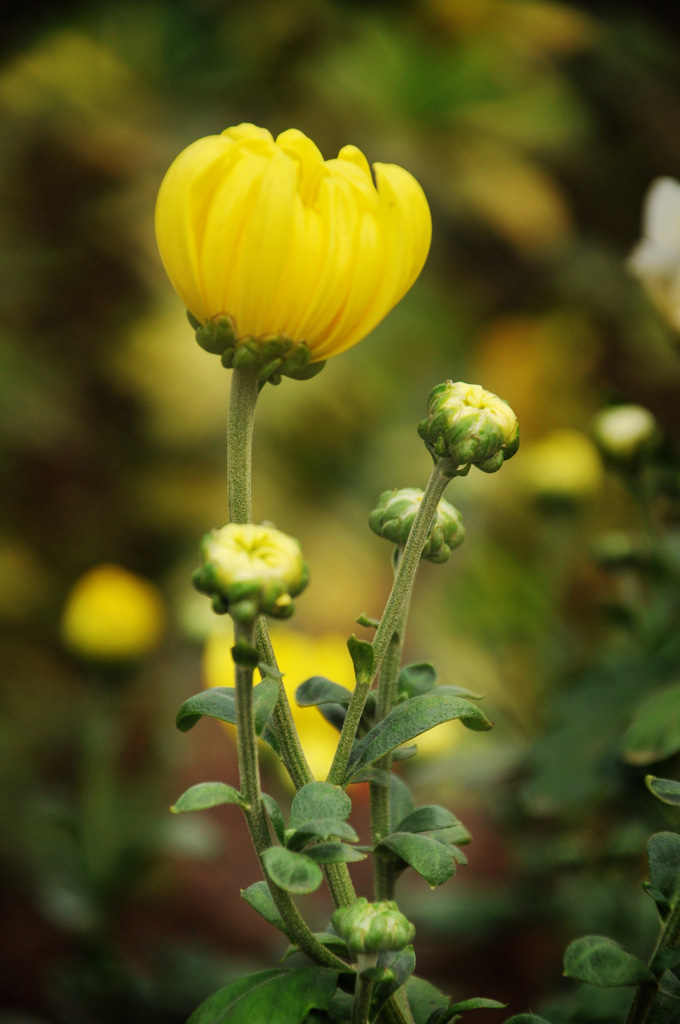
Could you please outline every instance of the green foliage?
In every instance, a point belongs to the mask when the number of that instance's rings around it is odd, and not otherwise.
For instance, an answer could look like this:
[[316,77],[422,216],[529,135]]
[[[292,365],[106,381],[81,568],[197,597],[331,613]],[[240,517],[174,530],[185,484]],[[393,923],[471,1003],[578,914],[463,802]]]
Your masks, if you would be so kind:
[[170,809],[172,813],[181,813],[206,809],[225,804],[236,804],[242,808],[246,803],[242,794],[229,785],[219,782],[207,782],[194,785],[182,794],[176,802]]
[[407,699],[431,691],[435,685],[437,676],[434,666],[428,663],[417,663],[403,666],[399,674],[397,684],[397,691],[399,700]]
[[626,758],[633,763],[645,765],[664,759],[680,751],[680,683],[675,683],[645,699],[634,712],[633,721],[624,737],[623,745]]
[[[215,687],[199,693],[183,702],[177,714],[176,723],[178,730],[185,732],[193,728],[202,716],[211,717],[235,725],[236,715],[235,688],[231,687]],[[278,747],[274,735],[267,727],[278,697],[278,685],[273,679],[265,679],[253,687],[253,702],[256,733],[278,753]]]
[[347,640],[347,646],[352,660],[357,681],[370,681],[374,675],[375,655],[372,644],[367,641],[357,638],[354,634]]
[[266,881],[260,880],[241,891],[242,898],[267,921],[285,934],[286,928],[282,918],[274,902]]
[[652,835],[648,843],[647,850],[650,874],[650,879],[642,885],[655,902],[662,921],[666,920],[671,912],[680,908],[680,835],[668,831]]
[[660,800],[665,803],[675,806],[680,806],[680,783],[674,780],[658,778],[652,775],[645,776],[645,782],[650,791]]
[[603,936],[584,936],[571,943],[564,954],[564,970],[565,976],[593,985],[604,987],[633,986],[652,980],[654,976],[648,966],[613,940]]
[[314,861],[304,854],[294,852],[282,847],[269,847],[261,856],[268,875],[279,887],[291,893],[298,894],[305,894],[317,891],[323,880],[322,871]]
[[311,1009],[324,1009],[329,1005],[337,984],[337,973],[317,966],[291,970],[268,970],[238,980],[222,989],[207,999],[190,1017],[190,1024],[251,1024],[255,1021],[266,1021],[270,1024],[302,1024]]
[[428,1024],[448,1024],[459,1019],[465,1012],[475,1009],[503,1009],[507,1004],[491,999],[476,997],[460,1002],[455,1003],[447,1007],[435,1011],[428,1020]]
[[427,881],[431,888],[441,885],[452,877],[456,869],[456,860],[452,851],[440,842],[428,836],[405,832],[395,832],[384,838],[376,845],[375,852],[379,855],[394,854],[396,871],[410,866]]

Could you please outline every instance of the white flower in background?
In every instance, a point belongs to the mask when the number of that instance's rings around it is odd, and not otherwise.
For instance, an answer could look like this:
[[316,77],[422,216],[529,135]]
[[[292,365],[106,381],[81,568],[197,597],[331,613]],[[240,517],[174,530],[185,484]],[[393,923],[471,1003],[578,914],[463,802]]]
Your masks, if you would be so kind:
[[646,193],[643,209],[643,237],[631,254],[628,261],[629,268],[641,282],[652,302],[676,330],[680,330],[680,182],[670,178],[663,177],[654,180]]

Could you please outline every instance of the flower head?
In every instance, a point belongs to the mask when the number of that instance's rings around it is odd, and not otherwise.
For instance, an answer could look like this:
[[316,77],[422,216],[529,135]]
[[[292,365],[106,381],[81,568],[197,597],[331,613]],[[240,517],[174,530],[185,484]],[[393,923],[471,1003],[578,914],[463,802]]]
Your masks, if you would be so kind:
[[214,530],[203,538],[201,545],[202,566],[193,574],[193,585],[200,591],[212,597],[214,610],[221,614],[227,612],[238,621],[249,622],[261,613],[283,618],[290,616],[294,610],[292,598],[298,595],[308,583],[309,569],[303,558],[298,541],[270,526],[229,524],[219,530]]
[[519,446],[519,430],[515,413],[505,401],[476,384],[447,381],[433,388],[428,400],[428,417],[419,424],[418,431],[435,459],[445,459],[458,468],[457,475],[464,475],[472,464],[486,472],[496,472],[505,461],[515,454]]
[[[398,490],[386,491],[380,495],[377,506],[369,515],[369,525],[374,532],[401,547],[405,545],[423,497],[423,491],[417,488],[406,488]],[[437,509],[437,515],[420,557],[436,563],[447,562],[452,550],[463,544],[466,534],[459,511],[444,499],[441,499]]]
[[160,253],[171,283],[197,323],[208,330],[198,337],[210,351],[225,352],[224,361],[230,366],[242,338],[277,349],[264,358],[299,365],[301,343],[313,364],[343,351],[364,338],[411,287],[425,262],[431,238],[431,217],[422,188],[408,172],[394,164],[374,164],[375,184],[365,157],[355,146],[344,146],[336,159],[324,160],[316,145],[296,128],[282,132],[275,140],[267,130],[246,123],[194,142],[175,159],[161,184],[156,207],[156,234]]
[[156,647],[161,638],[165,620],[163,601],[156,587],[150,582],[115,564],[102,564],[91,569],[77,580],[67,597],[62,616],[61,629],[64,642],[69,649],[84,658],[108,663],[129,661],[145,655]]
[[680,331],[680,183],[668,177],[660,177],[653,181],[645,196],[643,214],[643,237],[628,259],[628,267],[641,282],[650,299],[675,329]]
[[660,428],[652,412],[642,406],[634,404],[625,404],[602,410],[596,417],[594,423],[594,433],[595,439],[606,456],[619,463],[632,463],[652,452],[661,439]]
[[351,904],[337,909],[332,916],[332,922],[336,932],[346,941],[349,951],[355,955],[379,953],[384,951],[404,949],[415,937],[415,927],[398,909],[396,902],[387,900],[371,903],[364,897],[360,897]]
[[596,447],[587,435],[579,431],[568,429],[561,429],[552,431],[530,445],[523,455],[519,477],[527,492],[541,505],[548,509],[568,511],[579,507],[596,495],[602,483],[602,462]]

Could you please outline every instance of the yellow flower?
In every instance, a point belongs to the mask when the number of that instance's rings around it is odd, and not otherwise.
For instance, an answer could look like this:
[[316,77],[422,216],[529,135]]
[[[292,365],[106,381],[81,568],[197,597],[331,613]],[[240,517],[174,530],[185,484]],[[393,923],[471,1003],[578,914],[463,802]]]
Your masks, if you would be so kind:
[[[283,681],[291,706],[293,716],[303,748],[313,773],[318,780],[325,779],[338,743],[339,732],[323,718],[316,707],[300,708],[295,701],[295,691],[304,680],[315,675],[322,675],[350,689],[354,688],[355,682],[353,668],[344,637],[332,634],[313,637],[289,630],[279,632],[272,630],[272,638],[280,670],[284,673]],[[212,634],[207,640],[203,662],[204,676],[208,686],[234,686],[234,668],[231,652],[233,637],[230,630]]]
[[603,473],[601,460],[597,448],[587,435],[576,430],[560,429],[549,433],[529,446],[523,456],[519,475],[527,490],[540,501],[571,504],[587,501],[593,498],[601,486]]
[[115,564],[102,564],[88,571],[77,580],[67,597],[62,616],[61,629],[63,641],[68,648],[83,657],[108,662],[133,660],[149,652],[159,643],[163,631],[165,618],[163,602],[159,592],[153,584]]
[[282,132],[275,140],[267,130],[246,123],[194,142],[175,159],[161,184],[156,207],[156,235],[161,256],[171,283],[191,314],[203,325],[222,315],[232,317],[237,337],[283,335],[308,346],[313,363],[343,351],[363,339],[411,287],[426,260],[431,236],[431,216],[422,188],[408,172],[394,164],[374,164],[375,185],[365,156],[354,146],[343,146],[337,159],[324,160],[316,145],[296,128]]

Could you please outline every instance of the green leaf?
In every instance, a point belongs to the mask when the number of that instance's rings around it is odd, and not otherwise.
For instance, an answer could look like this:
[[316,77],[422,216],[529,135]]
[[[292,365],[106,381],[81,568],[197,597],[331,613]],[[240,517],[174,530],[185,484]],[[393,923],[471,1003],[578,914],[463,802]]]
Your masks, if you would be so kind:
[[253,711],[256,734],[264,739],[265,728],[268,724],[279,696],[278,683],[272,679],[265,678],[253,688]]
[[415,663],[404,666],[399,673],[397,685],[397,691],[400,698],[407,698],[426,693],[432,690],[436,682],[436,672],[433,665],[426,663]]
[[453,696],[463,697],[470,700],[478,701],[483,699],[484,695],[482,694],[476,693],[465,688],[447,684],[440,684],[436,689],[437,693]]
[[284,819],[281,811],[276,801],[269,794],[263,793],[261,795],[262,803],[274,829],[275,834],[282,846],[285,842],[284,838],[285,830]]
[[680,948],[668,948],[660,949],[654,956],[649,968],[656,974],[660,974],[667,970],[672,969],[680,963]]
[[268,922],[286,934],[286,927],[284,921],[275,905],[266,881],[260,880],[241,891],[242,898]]
[[418,833],[450,828],[460,826],[460,822],[454,814],[445,808],[437,805],[424,805],[411,812],[398,823],[398,831]]
[[370,681],[374,675],[375,655],[372,644],[367,641],[358,638],[353,634],[348,640],[347,645],[353,663],[356,680],[365,682]]
[[305,822],[297,829],[288,829],[285,834],[287,847],[292,850],[299,850],[313,840],[324,840],[337,839],[357,843],[359,838],[355,831],[347,822],[330,818],[324,818]]
[[366,858],[366,854],[356,848],[341,842],[322,842],[315,846],[309,847],[305,850],[305,855],[317,863],[323,864],[347,862],[348,863],[357,862]]
[[247,807],[247,802],[241,793],[231,786],[220,782],[206,782],[194,785],[182,794],[175,804],[170,807],[171,813],[181,813],[206,809],[225,804],[235,804],[241,807]]
[[379,620],[374,618],[369,617],[366,613],[361,613],[361,615],[355,619],[356,623],[365,627],[370,628],[377,629],[379,625]]
[[412,698],[397,706],[379,723],[354,745],[350,758],[345,783],[350,782],[358,773],[372,764],[385,754],[444,721],[458,719],[468,728],[475,730],[486,730],[491,728],[492,724],[478,707],[461,698],[429,694]]
[[371,1019],[376,1019],[379,1012],[393,994],[404,985],[415,969],[416,961],[413,946],[409,945],[403,950],[396,952],[392,951],[380,954],[378,961],[378,967],[390,972],[391,977],[384,980],[380,980],[374,985],[371,1002]]
[[304,681],[296,690],[295,699],[298,706],[303,707],[316,706],[327,703],[339,704],[344,707],[348,707],[352,695],[349,689],[322,676],[313,676]]
[[630,763],[642,765],[665,759],[680,750],[680,684],[677,683],[654,694],[639,705],[635,713],[634,719],[624,737],[623,746],[625,759]]
[[[176,721],[177,728],[181,731],[189,731],[202,716],[211,717],[232,724],[236,723],[236,710],[235,689],[231,687],[214,687],[203,691],[187,699],[181,706],[177,714]],[[275,681],[265,679],[253,688],[254,717],[257,735],[263,733],[278,698],[278,686]],[[278,752],[276,741],[264,734],[263,739]]]
[[675,907],[680,899],[680,835],[669,832],[661,832],[651,836],[647,845],[647,851],[650,873],[650,881],[643,886],[656,903],[661,919],[665,920],[671,909]]
[[432,1018],[433,1013],[440,1009],[448,1006],[449,1000],[447,996],[442,993],[432,984],[419,977],[412,976],[408,980],[405,987],[406,993],[415,1024],[427,1024]]
[[291,893],[302,894],[314,892],[320,886],[323,879],[322,871],[316,863],[304,854],[294,852],[282,847],[271,847],[264,851],[262,858],[269,877],[281,888]]
[[257,667],[262,676],[265,676],[273,679],[278,682],[278,681],[283,679],[283,673],[276,667],[268,664],[265,662],[261,661],[257,663]]
[[613,940],[603,936],[586,936],[576,940],[569,945],[564,956],[564,975],[579,981],[602,987],[634,986],[646,981],[652,981],[654,976],[648,967],[641,960],[629,953]]
[[435,1011],[429,1019],[427,1024],[448,1024],[458,1018],[463,1013],[475,1009],[501,1009],[506,1007],[507,1003],[502,1003],[492,999],[484,998],[470,998],[470,999],[457,1003]]
[[531,1013],[519,1013],[521,1014],[514,1015],[506,1020],[503,1024],[548,1024],[550,1023],[543,1018]]
[[658,778],[648,774],[645,778],[645,782],[649,790],[662,802],[676,806],[680,806],[680,782],[673,780]]
[[[317,932],[313,935],[320,943],[340,957],[349,958],[349,954],[346,943],[334,933]],[[300,952],[300,948],[296,943],[287,948],[281,959],[285,960],[296,953]],[[348,966],[348,972],[354,971],[352,967]]]
[[344,821],[348,818],[352,808],[351,798],[339,787],[326,782],[319,781],[307,784],[297,792],[292,802],[289,825],[290,829],[298,830],[305,823],[318,819],[327,819],[331,818]]
[[407,832],[395,832],[381,840],[375,847],[376,852],[387,850],[413,869],[425,879],[432,888],[442,884],[455,874],[455,860],[450,849],[432,838]]
[[337,986],[337,972],[316,966],[289,970],[275,969],[257,973],[233,982],[210,997],[191,1015],[187,1024],[252,1024],[265,1021],[269,1024],[303,1024],[306,1016],[313,1009],[325,1009],[329,1004]]

